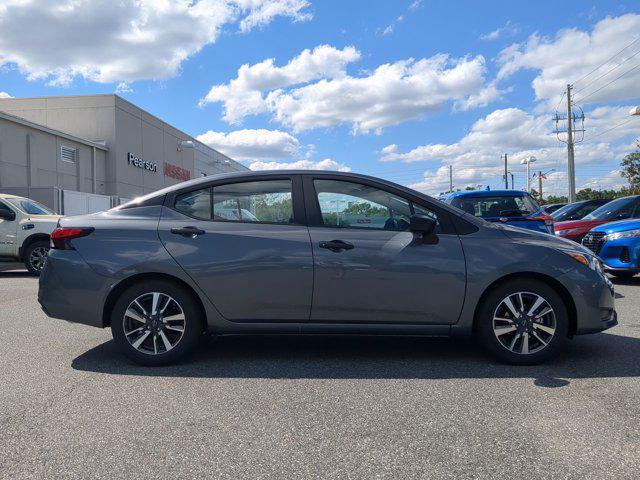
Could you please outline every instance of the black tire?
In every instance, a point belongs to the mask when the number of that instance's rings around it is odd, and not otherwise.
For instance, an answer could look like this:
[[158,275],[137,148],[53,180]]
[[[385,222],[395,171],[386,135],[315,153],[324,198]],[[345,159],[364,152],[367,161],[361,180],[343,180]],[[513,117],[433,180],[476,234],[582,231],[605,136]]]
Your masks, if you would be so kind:
[[[31,243],[24,252],[24,264],[30,274],[37,276],[39,276],[44,266],[44,262],[50,248],[50,244],[49,241],[44,240],[40,240]],[[42,258],[42,252],[46,250],[45,259]]]
[[[160,280],[156,280],[136,284],[125,290],[118,299],[111,314],[111,325],[112,333],[115,343],[128,358],[139,364],[147,366],[158,366],[172,364],[194,351],[203,334],[205,322],[201,308],[191,292],[172,282]],[[183,330],[181,336],[170,350],[162,351],[163,347],[162,342],[158,340],[160,352],[156,353],[143,351],[143,345],[151,344],[154,336],[160,338],[161,334],[152,328],[163,328],[151,325],[152,317],[146,318],[147,323],[142,323],[129,317],[125,318],[125,313],[135,299],[146,299],[145,295],[152,295],[153,291],[169,297],[174,300],[182,310],[184,319],[180,326]],[[137,322],[143,329],[138,339],[145,333],[149,332],[147,339],[137,350],[129,339],[136,340],[136,333],[125,335],[125,329],[133,322]],[[170,334],[176,334],[165,329],[165,338]],[[157,320],[156,325],[163,325],[162,320]],[[145,300],[140,300],[141,304]],[[176,308],[172,303],[172,308]]]
[[[567,308],[564,302],[554,289],[542,282],[536,280],[518,279],[502,284],[491,290],[482,300],[476,320],[476,331],[481,344],[494,356],[501,361],[509,364],[522,365],[532,365],[539,364],[558,354],[562,349],[567,339],[569,323]],[[522,333],[518,330],[500,336],[501,341],[494,329],[494,315],[500,317],[512,315],[497,314],[502,307],[504,313],[508,310],[502,302],[511,295],[516,295],[512,303],[517,308],[518,299],[517,292],[527,292],[532,295],[524,294],[525,314],[528,306],[527,301],[533,302],[536,295],[542,297],[553,310],[552,314],[548,314],[541,320],[537,322],[529,321],[528,328],[526,315],[511,323],[496,321],[496,325],[500,326],[522,328]],[[540,322],[555,322],[555,331],[552,337],[538,330]],[[527,349],[530,337],[536,346],[542,348],[538,351],[532,348],[532,353],[522,354],[525,332],[527,337]],[[521,352],[511,351],[508,346],[502,343],[509,343],[520,333],[513,348]],[[546,340],[546,345],[534,337],[529,331],[534,331],[540,340]],[[535,311],[542,313],[544,305]]]
[[610,272],[614,277],[622,279],[630,279],[634,277],[637,273],[638,272],[622,271],[612,271]]

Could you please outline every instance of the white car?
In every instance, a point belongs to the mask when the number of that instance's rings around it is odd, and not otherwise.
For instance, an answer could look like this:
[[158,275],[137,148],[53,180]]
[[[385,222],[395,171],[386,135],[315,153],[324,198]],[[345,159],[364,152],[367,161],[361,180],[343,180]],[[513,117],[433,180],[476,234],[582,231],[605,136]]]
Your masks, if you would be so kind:
[[23,261],[30,274],[39,275],[44,265],[50,246],[50,234],[56,227],[61,216],[56,214],[44,205],[27,198],[0,193],[0,259],[7,261]]

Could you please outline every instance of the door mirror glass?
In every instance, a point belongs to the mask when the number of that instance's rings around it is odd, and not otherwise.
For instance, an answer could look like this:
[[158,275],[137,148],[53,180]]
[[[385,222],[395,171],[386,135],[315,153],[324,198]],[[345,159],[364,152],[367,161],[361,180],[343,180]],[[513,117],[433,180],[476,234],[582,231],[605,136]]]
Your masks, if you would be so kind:
[[422,233],[425,235],[431,235],[435,231],[436,225],[436,221],[431,217],[427,215],[419,214],[415,214],[410,217],[410,222],[409,229],[414,232]]
[[9,209],[4,209],[0,208],[0,219],[11,221],[15,220],[16,216],[15,212]]

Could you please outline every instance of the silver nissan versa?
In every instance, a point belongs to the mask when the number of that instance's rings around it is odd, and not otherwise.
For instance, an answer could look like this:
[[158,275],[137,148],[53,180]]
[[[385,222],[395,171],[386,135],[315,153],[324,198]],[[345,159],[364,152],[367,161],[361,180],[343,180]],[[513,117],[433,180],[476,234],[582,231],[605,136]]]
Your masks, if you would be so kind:
[[278,171],[223,174],[189,181],[155,192],[103,213],[61,219],[51,238],[51,250],[40,279],[39,300],[48,316],[103,328],[110,326],[117,346],[131,359],[145,365],[170,364],[191,351],[206,330],[216,334],[374,334],[445,335],[472,334],[500,360],[516,364],[537,364],[558,352],[569,336],[602,331],[617,324],[613,287],[603,273],[600,261],[581,245],[546,234],[492,224],[405,187],[363,175],[309,171]]

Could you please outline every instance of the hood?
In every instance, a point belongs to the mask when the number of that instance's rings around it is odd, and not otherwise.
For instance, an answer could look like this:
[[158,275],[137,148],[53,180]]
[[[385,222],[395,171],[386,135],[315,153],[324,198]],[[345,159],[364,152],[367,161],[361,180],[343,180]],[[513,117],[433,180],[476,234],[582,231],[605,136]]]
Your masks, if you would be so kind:
[[502,224],[495,227],[501,229],[506,236],[513,240],[524,243],[540,245],[541,246],[566,250],[577,251],[585,253],[591,253],[588,249],[573,241],[553,235],[532,230],[529,230]]
[[640,229],[640,219],[628,219],[609,223],[593,228],[593,232],[594,231],[604,232],[608,234],[637,229]]
[[556,231],[568,229],[581,228],[592,228],[595,226],[600,225],[607,222],[606,220],[574,220],[570,221],[558,222],[554,224],[554,228]]

